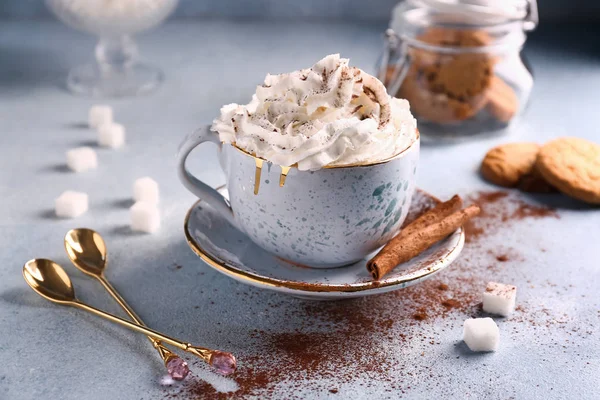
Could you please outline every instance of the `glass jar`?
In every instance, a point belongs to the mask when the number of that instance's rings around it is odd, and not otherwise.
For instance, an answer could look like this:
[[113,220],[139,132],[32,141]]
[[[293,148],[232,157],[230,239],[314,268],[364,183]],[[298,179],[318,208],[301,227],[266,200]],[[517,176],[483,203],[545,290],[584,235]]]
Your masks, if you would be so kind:
[[478,136],[504,129],[519,116],[526,107],[533,84],[533,76],[521,53],[526,37],[526,31],[534,29],[537,24],[537,8],[534,0],[407,0],[395,7],[391,22],[385,36],[385,47],[378,66],[378,76],[386,84],[389,94],[409,100],[413,115],[417,118],[420,132],[425,140],[442,140]]

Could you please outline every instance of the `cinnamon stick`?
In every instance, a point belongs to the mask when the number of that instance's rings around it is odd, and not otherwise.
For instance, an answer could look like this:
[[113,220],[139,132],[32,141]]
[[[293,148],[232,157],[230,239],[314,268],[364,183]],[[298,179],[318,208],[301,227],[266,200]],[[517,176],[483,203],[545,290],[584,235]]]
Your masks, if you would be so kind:
[[[479,214],[480,208],[476,205],[472,205],[462,210],[454,212],[439,219],[428,225],[424,226],[422,221],[416,228],[410,229],[407,233],[401,234],[387,245],[374,257],[367,264],[367,269],[376,280],[382,277],[398,265],[407,261],[415,257],[449,235],[461,226],[471,218]],[[439,209],[434,214],[440,213]],[[442,208],[447,211],[446,207]],[[414,221],[412,225],[418,221]]]
[[445,202],[438,203],[435,207],[429,210],[418,217],[412,222],[401,230],[399,234],[387,243],[384,248],[393,246],[400,241],[402,237],[413,233],[433,223],[438,221],[447,216],[461,209],[462,207],[462,200],[459,195],[454,195],[451,199]]
[[[462,200],[459,195],[454,195],[450,200],[436,204],[433,208],[420,215],[412,222],[405,227],[401,229],[400,233],[390,240],[380,251],[378,255],[388,251],[392,248],[396,247],[403,239],[404,237],[424,228],[461,209],[462,207]],[[367,264],[367,268],[369,269],[369,264]]]

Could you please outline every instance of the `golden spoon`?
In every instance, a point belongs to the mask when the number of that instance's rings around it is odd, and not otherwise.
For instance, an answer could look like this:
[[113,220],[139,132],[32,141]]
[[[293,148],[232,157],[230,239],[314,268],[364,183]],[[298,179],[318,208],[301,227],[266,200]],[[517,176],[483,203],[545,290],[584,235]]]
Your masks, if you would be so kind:
[[[118,303],[123,308],[133,321],[142,326],[146,326],[141,319],[130,307],[103,275],[106,267],[107,253],[105,243],[101,236],[93,230],[83,228],[71,230],[66,234],[64,241],[65,248],[68,255],[73,264],[80,270],[86,274],[97,278],[104,287]],[[150,341],[161,357],[168,372],[171,377],[176,380],[182,380],[188,375],[189,371],[187,363],[177,355],[173,353],[159,341],[149,336],[147,336]]]
[[235,359],[230,353],[214,351],[206,348],[194,346],[188,343],[175,339],[153,330],[105,312],[81,302],[75,296],[74,289],[68,275],[60,265],[48,259],[34,259],[27,262],[23,268],[23,274],[26,281],[33,290],[46,299],[59,304],[73,306],[85,310],[136,331],[195,355],[199,357],[206,362],[214,366],[223,374],[228,374],[233,372],[236,366]]

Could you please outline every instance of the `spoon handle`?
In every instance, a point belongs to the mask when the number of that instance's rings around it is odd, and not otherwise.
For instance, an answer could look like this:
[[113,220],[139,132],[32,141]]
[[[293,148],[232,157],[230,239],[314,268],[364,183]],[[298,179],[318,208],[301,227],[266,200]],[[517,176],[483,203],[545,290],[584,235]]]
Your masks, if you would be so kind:
[[[98,276],[96,275],[97,278],[106,290],[115,300],[129,316],[133,321],[142,326],[147,326],[126,302],[122,297],[117,291],[103,275]],[[163,360],[165,364],[173,357],[176,355],[160,343],[160,340],[155,339],[152,337],[147,335],[146,337],[148,338]]]
[[210,350],[200,347],[196,347],[190,344],[163,334],[152,329],[129,321],[111,314],[103,311],[79,301],[75,300],[72,305],[121,325],[133,330],[144,334],[153,338],[169,344],[183,350],[191,353],[201,358],[206,362],[210,362]]
[[[120,295],[116,290],[104,276],[96,276],[100,282],[109,293],[117,302],[131,318],[135,322],[140,325],[146,326],[144,322],[141,319],[126,302]],[[154,338],[150,340],[155,340]]]

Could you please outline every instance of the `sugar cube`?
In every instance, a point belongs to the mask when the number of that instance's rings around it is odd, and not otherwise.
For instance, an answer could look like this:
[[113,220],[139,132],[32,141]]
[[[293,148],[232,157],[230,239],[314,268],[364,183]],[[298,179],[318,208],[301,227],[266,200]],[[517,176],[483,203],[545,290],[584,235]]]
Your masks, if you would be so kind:
[[73,191],[64,191],[59,197],[55,199],[55,212],[58,217],[65,218],[73,218],[84,214],[88,209],[88,195],[85,193]]
[[67,160],[67,164],[70,169],[76,172],[80,172],[96,168],[97,166],[97,159],[96,152],[92,148],[88,147],[80,147],[69,150],[66,154]]
[[98,129],[98,144],[103,147],[118,148],[124,144],[125,140],[125,129],[122,125],[115,123],[102,124]]
[[499,330],[494,320],[490,318],[476,318],[474,319],[467,319],[464,323],[463,339],[469,348],[471,350],[475,352],[483,352],[496,351],[499,344]]
[[130,208],[131,228],[132,230],[150,233],[156,232],[160,226],[160,215],[157,206],[153,204],[144,202],[137,202]]
[[491,314],[495,314],[506,317],[510,315],[515,310],[516,298],[516,286],[509,285],[493,282],[489,282],[483,295],[483,311]]
[[149,177],[138,178],[134,183],[134,189],[133,187],[135,201],[141,201],[153,204],[157,204],[159,201],[159,189],[158,185],[156,181]]
[[113,122],[113,111],[111,107],[107,105],[95,105],[90,108],[89,113],[89,126],[92,128],[97,128],[105,124],[109,124]]

